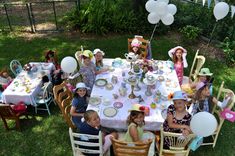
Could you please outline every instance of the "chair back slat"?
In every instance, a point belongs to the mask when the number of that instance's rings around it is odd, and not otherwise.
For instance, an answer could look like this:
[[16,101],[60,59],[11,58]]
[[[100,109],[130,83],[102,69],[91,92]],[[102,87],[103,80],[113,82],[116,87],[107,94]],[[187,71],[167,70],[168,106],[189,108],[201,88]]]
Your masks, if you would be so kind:
[[131,156],[135,156],[139,155],[143,156],[147,156],[148,154],[149,149],[152,142],[152,140],[148,141],[145,143],[128,142],[123,141],[114,139],[115,138],[111,138],[112,143],[114,151],[115,156],[122,156],[126,155]]
[[10,68],[14,75],[17,76],[22,70],[23,69],[21,63],[17,60],[12,60],[10,63]]
[[[69,128],[70,139],[74,156],[76,153],[76,151],[79,151],[85,154],[99,154],[101,156],[103,155],[102,146],[102,135],[101,130],[98,135],[93,135],[77,133],[73,132],[71,128]],[[92,147],[92,149],[88,148],[91,147]]]
[[72,119],[72,116],[70,114],[71,106],[73,105],[69,104],[71,105],[68,105],[65,107],[63,115],[65,120],[66,120],[67,125],[71,128],[74,129],[76,129],[76,127],[72,121],[71,117]]

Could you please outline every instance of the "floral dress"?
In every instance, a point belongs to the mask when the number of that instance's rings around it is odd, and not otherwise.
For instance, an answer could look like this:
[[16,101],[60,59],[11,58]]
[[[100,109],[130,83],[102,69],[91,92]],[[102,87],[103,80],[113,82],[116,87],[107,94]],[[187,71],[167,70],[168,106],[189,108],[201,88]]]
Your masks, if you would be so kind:
[[174,64],[174,69],[175,67],[176,72],[179,82],[180,85],[182,85],[184,72],[183,68],[184,70],[183,62],[178,62]]
[[[173,115],[173,123],[183,125],[188,125],[189,127],[190,123],[192,116],[188,113],[181,119],[180,120],[176,119],[176,111],[174,105],[171,105],[168,107],[167,114]],[[181,129],[171,128],[169,126],[167,120],[165,120],[163,124],[163,130],[167,132],[180,133],[182,133],[182,130]],[[164,139],[164,148],[169,148],[169,141],[168,139]]]
[[83,81],[86,85],[86,86],[90,88],[91,91],[92,89],[92,88],[95,82],[95,76],[96,78],[95,73],[95,69],[96,67],[94,63],[92,62],[91,61],[90,65],[86,66],[82,66],[80,69],[80,73],[82,74],[83,80]]

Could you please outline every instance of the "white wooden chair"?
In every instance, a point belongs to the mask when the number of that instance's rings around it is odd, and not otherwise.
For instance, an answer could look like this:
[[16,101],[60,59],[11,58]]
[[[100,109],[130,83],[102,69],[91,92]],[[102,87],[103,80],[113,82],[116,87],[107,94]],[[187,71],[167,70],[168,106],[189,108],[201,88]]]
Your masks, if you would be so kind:
[[[50,90],[52,83],[50,82],[48,82],[44,88],[43,91],[42,95],[40,95],[40,94],[35,97],[36,106],[35,107],[35,112],[37,115],[37,110],[45,110],[47,111],[49,115],[51,115],[49,107],[50,103],[54,100],[52,100],[52,95],[50,94]],[[38,108],[39,105],[45,105],[46,108]]]
[[[176,133],[166,132],[163,131],[163,127],[161,125],[161,131],[160,147],[158,148],[159,150],[159,156],[161,156],[169,154],[179,154],[181,156],[188,156],[190,150],[189,146],[188,146],[195,137],[195,135],[193,134],[189,134],[188,136],[184,136],[180,133]],[[170,144],[169,149],[164,149],[163,144],[164,146],[164,140],[165,138],[168,139]]]
[[[218,126],[215,132],[211,135],[212,139],[212,141],[210,142],[205,142],[201,145],[212,145],[213,149],[215,147],[219,134],[225,119],[221,118],[220,113],[222,110],[222,109],[218,107],[214,107],[212,113],[213,115],[217,116]],[[231,93],[232,95],[232,96],[227,105],[226,108],[230,108],[230,109],[234,106],[235,100],[235,96],[233,91],[229,89],[224,88],[224,80],[221,85],[217,96],[217,100],[223,101],[223,98],[227,95],[225,94]]]
[[14,75],[17,76],[22,70],[23,69],[21,63],[17,60],[12,60],[10,63],[10,68]]
[[[98,155],[103,156],[102,143],[102,134],[100,130],[99,135],[92,135],[77,133],[73,132],[71,128],[69,128],[69,132],[70,138],[71,143],[73,152],[73,156],[80,156],[88,154],[100,154]],[[89,147],[92,148],[97,148],[97,150],[93,149],[88,149]],[[94,140],[98,141],[96,142],[98,143],[94,143]],[[89,140],[92,140],[92,142],[90,141],[89,143]]]
[[204,56],[200,55],[198,55],[199,51],[198,49],[197,51],[194,58],[190,71],[189,77],[185,76],[184,76],[183,80],[183,84],[188,84],[190,81],[193,82],[195,81],[197,77],[199,72],[200,72],[200,70],[204,64],[206,59],[205,58]]

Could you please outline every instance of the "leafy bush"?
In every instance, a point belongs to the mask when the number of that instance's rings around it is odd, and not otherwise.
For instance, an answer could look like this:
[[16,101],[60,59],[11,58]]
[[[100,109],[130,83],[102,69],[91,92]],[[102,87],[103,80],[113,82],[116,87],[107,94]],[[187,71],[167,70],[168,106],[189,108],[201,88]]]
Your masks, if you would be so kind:
[[186,26],[182,28],[180,28],[180,31],[183,35],[185,41],[189,41],[192,42],[196,40],[199,36],[201,32],[201,29],[197,27],[189,25]]
[[230,66],[231,66],[235,65],[235,42],[234,40],[230,40],[227,36],[221,44],[220,43],[220,48],[222,48],[224,52],[226,60],[226,64]]

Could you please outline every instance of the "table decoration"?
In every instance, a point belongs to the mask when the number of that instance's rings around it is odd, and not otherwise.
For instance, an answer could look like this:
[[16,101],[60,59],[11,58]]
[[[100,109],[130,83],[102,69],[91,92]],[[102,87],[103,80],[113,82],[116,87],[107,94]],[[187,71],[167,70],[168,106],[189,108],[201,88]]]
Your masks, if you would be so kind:
[[156,78],[152,75],[150,75],[146,74],[146,78],[144,78],[143,82],[147,85],[147,89],[145,93],[146,96],[151,96],[152,95],[151,88],[152,85],[155,85],[156,81]]
[[138,55],[134,54],[136,53],[130,52],[129,53],[125,53],[125,55],[124,55],[126,58],[127,62],[130,62],[130,66],[131,66],[129,73],[129,75],[130,75],[134,74],[131,72],[133,65],[134,62],[138,59]]
[[136,97],[136,95],[134,93],[134,87],[138,82],[138,81],[135,76],[130,76],[127,80],[127,84],[128,82],[131,86],[131,92],[128,97],[131,99],[137,98]]

